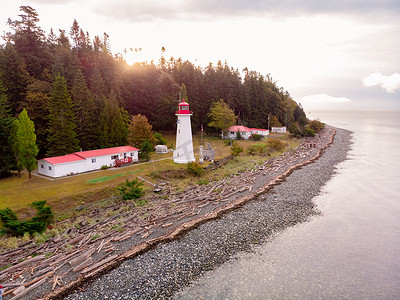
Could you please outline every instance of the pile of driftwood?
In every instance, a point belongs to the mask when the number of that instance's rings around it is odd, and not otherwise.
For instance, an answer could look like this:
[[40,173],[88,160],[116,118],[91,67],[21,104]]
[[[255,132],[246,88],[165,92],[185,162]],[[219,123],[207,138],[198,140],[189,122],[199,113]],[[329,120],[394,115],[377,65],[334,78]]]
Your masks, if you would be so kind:
[[[1,266],[11,265],[0,272],[0,280],[5,289],[4,298],[9,299],[51,297],[58,295],[89,278],[99,274],[110,267],[114,267],[123,260],[138,254],[161,241],[171,239],[199,223],[216,217],[222,212],[242,204],[258,194],[267,190],[278,183],[293,170],[318,158],[322,152],[333,140],[334,130],[327,128],[314,138],[305,140],[299,147],[277,158],[269,159],[256,167],[208,185],[193,186],[181,193],[168,193],[164,195],[169,200],[157,201],[146,209],[145,218],[142,211],[134,210],[114,215],[91,225],[86,221],[81,222],[78,227],[67,228],[59,237],[51,239],[40,245],[34,245],[31,240],[18,248],[0,254]],[[316,147],[308,147],[311,142]]]

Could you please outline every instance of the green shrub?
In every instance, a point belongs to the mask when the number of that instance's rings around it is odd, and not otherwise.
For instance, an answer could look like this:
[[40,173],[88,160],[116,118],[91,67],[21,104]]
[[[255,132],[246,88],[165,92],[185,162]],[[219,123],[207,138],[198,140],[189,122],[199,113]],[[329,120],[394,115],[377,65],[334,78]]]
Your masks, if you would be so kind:
[[54,217],[50,206],[46,206],[46,201],[38,201],[36,202],[32,202],[31,206],[35,208],[37,211],[36,215],[29,220],[19,221],[16,213],[9,208],[4,209],[0,210],[0,220],[6,230],[11,234],[19,236],[24,236],[25,233],[33,234],[34,233],[42,233],[46,228],[52,221]]
[[140,181],[134,178],[131,182],[127,179],[125,183],[120,184],[118,188],[123,199],[124,200],[138,199],[144,195],[144,192],[142,187],[143,185],[143,181]]
[[187,164],[187,169],[191,175],[198,176],[198,177],[202,176],[205,172],[204,168],[197,162],[191,162]]
[[261,141],[264,137],[263,135],[257,134],[252,134],[250,137],[251,140],[256,141]]
[[157,145],[167,145],[167,141],[163,136],[161,133],[154,133],[153,136],[155,139],[157,143]]
[[237,130],[236,135],[236,140],[241,140],[242,138],[242,136],[239,130],[238,132]]
[[236,143],[233,143],[232,147],[231,148],[231,155],[235,156],[235,157],[237,156],[244,151],[243,147],[242,147]]
[[224,145],[227,146],[231,146],[232,140],[233,139],[225,139],[224,141]]
[[267,143],[268,147],[272,150],[279,151],[283,150],[285,147],[284,143],[280,140],[275,138],[272,138],[267,141]]
[[315,133],[317,133],[324,128],[325,124],[321,122],[318,119],[310,121],[308,125],[306,126],[309,128],[313,130],[314,130]]
[[313,137],[315,136],[315,132],[312,128],[308,127],[305,127],[302,133],[304,137],[305,136],[309,137]]
[[102,165],[101,168],[101,170],[107,170],[109,167],[106,165]]

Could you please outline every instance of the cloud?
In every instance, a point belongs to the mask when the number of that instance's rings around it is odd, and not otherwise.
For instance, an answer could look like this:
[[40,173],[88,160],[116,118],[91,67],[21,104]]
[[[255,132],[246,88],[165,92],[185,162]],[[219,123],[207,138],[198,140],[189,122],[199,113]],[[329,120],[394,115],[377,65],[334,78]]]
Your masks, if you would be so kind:
[[400,89],[400,74],[398,73],[397,72],[391,75],[387,76],[383,75],[379,72],[374,72],[369,75],[363,79],[363,84],[367,87],[371,87],[378,86],[384,89],[389,93],[393,93]]
[[302,97],[302,101],[305,102],[312,104],[316,104],[333,103],[342,103],[351,101],[351,99],[344,97],[335,97],[322,93],[323,94],[318,94],[306,96]]
[[[111,18],[120,18],[127,19],[131,21],[150,21],[156,19],[197,19],[218,17],[225,16],[244,16],[252,15],[257,16],[261,14],[269,14],[273,16],[291,16],[305,14],[346,13],[354,15],[379,15],[398,14],[400,11],[400,2],[397,0],[339,0],[333,1],[305,0],[301,1],[295,0],[200,0],[171,0],[166,2],[155,0],[116,0],[112,1],[105,0],[101,1],[96,1],[92,8],[98,13]],[[35,1],[50,1],[48,0],[32,0]]]

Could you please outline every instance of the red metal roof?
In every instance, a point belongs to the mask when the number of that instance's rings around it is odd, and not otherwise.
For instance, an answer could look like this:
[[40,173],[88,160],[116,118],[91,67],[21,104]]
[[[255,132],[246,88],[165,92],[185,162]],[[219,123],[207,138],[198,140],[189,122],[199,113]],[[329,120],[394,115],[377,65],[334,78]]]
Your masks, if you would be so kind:
[[240,125],[234,125],[236,126],[231,126],[228,130],[228,131],[235,132],[239,131],[242,132],[249,132],[257,130],[258,131],[269,131],[266,129],[250,128]]
[[236,126],[232,126],[227,130],[229,131],[236,132],[238,131],[243,132],[247,132],[251,131],[250,129],[244,126],[240,125],[234,125]]
[[75,152],[75,154],[81,156],[79,157],[87,158],[99,156],[115,154],[120,153],[135,151],[136,151],[140,150],[136,148],[131,146],[122,146],[118,147],[108,148],[102,149],[92,150],[80,152]]
[[85,159],[75,154],[66,154],[68,155],[54,157],[46,158],[42,159],[54,165],[57,164],[65,163],[70,162],[82,160],[84,160]]
[[122,146],[118,147],[108,148],[102,149],[85,151],[72,153],[73,154],[69,154],[62,156],[52,157],[48,158],[44,158],[44,160],[54,165],[57,164],[66,163],[76,161],[83,160],[87,158],[95,157],[99,156],[117,154],[127,152],[137,151],[140,150],[136,148],[131,146]]
[[266,129],[261,129],[255,128],[251,128],[251,131],[257,130],[258,131],[269,131]]

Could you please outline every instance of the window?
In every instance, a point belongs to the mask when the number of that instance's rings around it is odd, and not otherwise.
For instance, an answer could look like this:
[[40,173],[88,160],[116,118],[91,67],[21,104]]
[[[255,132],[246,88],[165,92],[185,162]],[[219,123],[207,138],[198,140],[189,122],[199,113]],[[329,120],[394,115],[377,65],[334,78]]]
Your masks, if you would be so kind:
[[234,132],[230,132],[231,135],[236,134]]
[[133,151],[132,153],[131,151],[130,156],[133,157],[134,155]]
[[44,167],[44,165],[42,163],[41,166],[42,170]]
[[190,108],[187,106],[183,106],[182,105],[181,110],[187,110]]
[[113,155],[112,154],[111,159],[118,159],[118,155]]
[[49,166],[49,170],[52,170],[52,168],[53,167]]
[[92,158],[92,163],[96,163],[96,158]]

